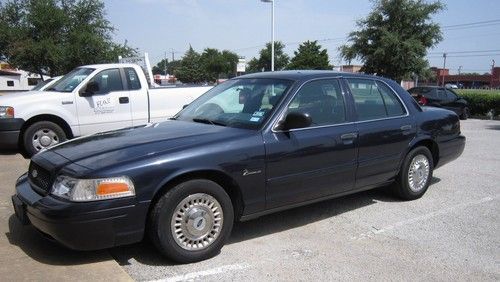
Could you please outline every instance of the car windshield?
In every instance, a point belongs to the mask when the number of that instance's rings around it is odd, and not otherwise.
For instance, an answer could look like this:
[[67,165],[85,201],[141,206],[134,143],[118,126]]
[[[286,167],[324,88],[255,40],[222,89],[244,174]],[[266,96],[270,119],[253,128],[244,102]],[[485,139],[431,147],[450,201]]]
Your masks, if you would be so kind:
[[59,80],[52,85],[47,91],[68,92],[72,92],[86,77],[92,73],[96,69],[90,68],[78,68],[73,70],[64,76]]
[[30,90],[32,91],[36,91],[41,90],[44,86],[48,84],[54,80],[53,78],[49,78],[51,79],[47,79],[43,81],[40,81],[35,87]]
[[193,102],[174,117],[173,119],[203,123],[221,126],[252,129],[258,129],[271,114],[278,102],[287,91],[293,82],[288,80],[274,79],[233,79],[213,88],[205,94]]

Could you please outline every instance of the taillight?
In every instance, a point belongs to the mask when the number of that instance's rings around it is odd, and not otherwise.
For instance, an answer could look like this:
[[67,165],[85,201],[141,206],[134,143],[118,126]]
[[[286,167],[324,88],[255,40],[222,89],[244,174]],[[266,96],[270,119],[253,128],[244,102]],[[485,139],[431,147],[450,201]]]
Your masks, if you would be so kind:
[[419,100],[419,104],[421,105],[425,105],[424,106],[428,103],[427,99],[423,96],[421,96]]

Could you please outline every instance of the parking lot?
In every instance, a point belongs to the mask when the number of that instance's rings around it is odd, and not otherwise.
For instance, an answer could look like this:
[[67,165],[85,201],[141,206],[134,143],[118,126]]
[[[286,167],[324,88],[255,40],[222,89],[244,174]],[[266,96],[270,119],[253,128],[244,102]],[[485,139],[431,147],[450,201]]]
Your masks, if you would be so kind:
[[[393,197],[383,188],[270,215],[251,221],[236,224],[229,242],[215,258],[195,264],[175,265],[160,256],[148,242],[97,252],[76,252],[65,249],[42,238],[29,227],[21,227],[13,216],[10,200],[16,178],[27,169],[28,161],[14,152],[5,152],[0,155],[1,176],[0,191],[0,213],[2,237],[0,241],[0,249],[5,256],[0,261],[15,264],[18,269],[28,268],[35,260],[37,269],[28,271],[53,271],[61,274],[52,278],[79,277],[88,280],[127,280],[126,273],[134,280],[146,281],[153,280],[253,281],[340,280],[464,280],[499,281],[500,274],[500,121],[467,120],[462,122],[462,130],[467,139],[465,151],[459,159],[435,171],[433,183],[424,197],[416,201],[404,202]],[[96,263],[106,274],[106,267],[111,268],[106,277],[82,271],[80,267]],[[124,271],[116,270],[115,260]],[[1,270],[2,278],[7,270]]]

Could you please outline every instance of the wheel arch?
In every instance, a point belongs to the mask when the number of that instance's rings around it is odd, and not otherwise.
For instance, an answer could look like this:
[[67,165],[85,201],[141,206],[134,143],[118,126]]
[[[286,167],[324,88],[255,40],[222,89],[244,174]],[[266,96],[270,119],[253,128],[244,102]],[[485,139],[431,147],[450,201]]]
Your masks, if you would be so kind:
[[415,148],[421,146],[423,146],[428,148],[432,155],[433,161],[433,166],[434,168],[438,166],[439,160],[439,148],[437,143],[433,139],[429,137],[430,138],[425,138],[417,140],[416,140],[410,145],[408,150],[405,155]]
[[166,193],[170,189],[183,182],[194,179],[205,179],[213,181],[222,187],[230,197],[233,207],[235,220],[237,220],[241,217],[244,207],[243,199],[240,187],[234,179],[226,173],[222,171],[214,169],[198,169],[200,170],[187,171],[174,175],[163,181],[159,187],[155,192],[150,205],[148,213],[149,214],[160,197]]
[[33,124],[37,122],[43,121],[47,121],[52,122],[56,124],[62,128],[65,133],[67,138],[70,139],[74,137],[71,128],[67,122],[62,118],[58,116],[50,114],[40,114],[42,115],[37,115],[30,118],[25,122],[21,128],[21,133],[19,137],[18,143],[21,145],[23,144],[24,135],[27,128]]

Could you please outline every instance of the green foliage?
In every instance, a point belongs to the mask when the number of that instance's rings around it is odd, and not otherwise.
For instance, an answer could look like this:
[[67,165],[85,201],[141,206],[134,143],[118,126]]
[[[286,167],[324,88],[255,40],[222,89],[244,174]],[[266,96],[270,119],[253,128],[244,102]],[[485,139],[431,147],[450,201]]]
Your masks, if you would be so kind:
[[428,62],[425,58],[427,50],[443,40],[439,25],[431,21],[431,17],[445,7],[439,2],[430,2],[422,0],[376,0],[373,11],[365,18],[356,22],[359,30],[349,33],[349,43],[340,47],[342,57],[347,60],[360,59],[364,64],[362,71],[368,73],[374,73],[397,80],[410,79],[413,73],[421,76],[428,66]]
[[489,111],[493,109],[495,111],[495,115],[500,115],[500,91],[486,90],[465,90],[461,89],[455,91],[468,102],[471,115],[486,115]]
[[169,62],[169,60],[167,59],[163,59],[154,66],[152,68],[152,73],[155,74],[159,74],[164,75],[165,63],[166,61],[167,73],[172,74],[174,74],[179,66],[181,65],[181,61],[179,60]]
[[13,66],[35,73],[47,73],[53,76],[63,74],[80,65],[98,63],[116,62],[119,55],[126,56],[136,55],[136,50],[125,45],[113,43],[111,35],[114,30],[105,16],[103,1],[98,0],[12,0],[0,5],[0,58],[7,60]]
[[[271,43],[267,43],[265,48],[261,49],[259,53],[259,58],[254,58],[248,62],[247,73],[260,72],[263,70],[266,71],[271,71],[271,61],[272,47]],[[275,41],[275,70],[281,70],[285,69],[289,62],[289,56],[286,54],[284,52],[285,45],[279,41]]]
[[321,45],[319,45],[317,41],[306,41],[299,45],[298,51],[294,51],[294,55],[286,69],[301,69],[305,70],[309,69],[316,70],[330,70],[334,67],[329,64],[329,57],[326,49],[321,50]]

